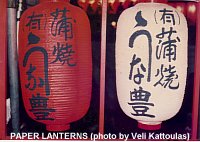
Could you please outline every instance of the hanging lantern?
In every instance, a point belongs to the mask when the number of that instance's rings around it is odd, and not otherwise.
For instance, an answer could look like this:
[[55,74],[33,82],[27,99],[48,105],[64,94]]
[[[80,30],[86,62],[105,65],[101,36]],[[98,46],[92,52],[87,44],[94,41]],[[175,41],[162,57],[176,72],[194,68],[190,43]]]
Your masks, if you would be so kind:
[[97,0],[97,4],[96,13],[94,14],[101,15],[102,13],[102,0]]
[[176,115],[180,109],[183,101],[186,81],[187,67],[187,48],[188,34],[187,23],[184,15],[174,8],[165,4],[157,3],[140,3],[135,6],[124,11],[120,16],[117,24],[116,43],[116,75],[117,95],[120,106],[126,115],[138,121],[138,126],[143,129],[155,130],[161,128],[161,122],[169,119]]
[[186,3],[182,2],[172,2],[170,3],[169,4],[169,5],[175,8],[180,12],[184,14],[186,16],[187,11],[186,8]]
[[108,0],[109,1],[107,2],[112,4],[116,1],[114,0]]
[[88,5],[88,3],[89,5],[88,0],[78,0],[78,3],[81,8],[85,11],[87,11]]
[[187,17],[189,25],[195,25],[196,23],[196,17],[197,13],[196,15],[197,11],[196,3],[194,2],[188,2],[187,5]]
[[117,12],[117,10],[120,4],[119,0],[115,0],[115,2],[113,4],[113,8],[115,15]]
[[94,0],[89,0],[89,2],[88,2],[92,7],[94,10],[95,12],[98,6],[98,1]]
[[133,6],[134,5],[134,1],[128,0],[126,0],[124,3],[124,9],[126,9],[130,7],[132,5]]
[[92,64],[91,59],[91,46],[90,27],[88,18],[85,13],[80,8],[72,6],[70,3],[65,0],[42,0],[40,4],[25,11],[21,17],[19,35],[19,60],[20,76],[23,99],[26,111],[31,118],[46,125],[47,130],[52,131],[63,131],[70,128],[70,123],[78,120],[84,116],[89,108],[91,96]]
[[139,0],[129,0],[135,4],[139,3]]
[[98,1],[93,0],[89,0],[88,2],[89,4],[87,8],[87,13],[90,14],[95,14],[96,11],[98,6]]
[[124,10],[124,0],[119,0],[119,4],[117,9],[116,14],[121,14]]
[[116,8],[114,6],[115,0],[108,0],[108,13],[111,14],[115,14],[116,12]]

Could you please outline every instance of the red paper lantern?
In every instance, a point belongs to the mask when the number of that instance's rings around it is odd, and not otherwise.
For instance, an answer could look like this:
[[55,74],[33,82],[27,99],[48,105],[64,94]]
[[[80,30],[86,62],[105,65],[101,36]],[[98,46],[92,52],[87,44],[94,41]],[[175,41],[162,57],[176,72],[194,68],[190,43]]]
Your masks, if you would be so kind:
[[97,0],[97,6],[95,14],[101,15],[102,13],[102,0]]
[[180,12],[184,14],[186,16],[187,11],[186,8],[186,3],[182,2],[172,2],[168,4],[175,8]]
[[96,10],[98,6],[98,4],[99,2],[95,0],[89,0],[88,2],[92,7],[95,11]]
[[88,0],[89,6],[88,4],[87,11],[89,14],[95,14],[96,11],[98,6],[98,1],[92,0]]
[[113,7],[114,13],[116,13],[119,6],[120,5],[119,0],[115,0],[114,4],[113,2]]
[[130,6],[130,2],[131,1],[127,0],[123,2],[123,8],[125,9],[129,7]]
[[115,0],[108,0],[108,13],[111,14],[115,14],[117,9],[116,5],[115,2],[116,4]]
[[197,10],[196,3],[194,2],[188,2],[187,5],[187,15],[188,23],[191,25],[195,25],[196,23],[196,16]]
[[89,5],[88,0],[78,0],[78,3],[81,8],[85,11],[87,11],[88,5],[88,3]]
[[84,116],[89,108],[91,96],[92,65],[91,58],[92,60],[91,49],[91,35],[89,21],[87,15],[79,8],[73,6],[64,0],[43,0],[40,4],[25,11],[21,17],[19,33],[19,60],[20,76],[23,100],[28,115],[33,119],[46,125],[47,130],[52,131],[63,131],[70,128],[70,123],[78,120]]

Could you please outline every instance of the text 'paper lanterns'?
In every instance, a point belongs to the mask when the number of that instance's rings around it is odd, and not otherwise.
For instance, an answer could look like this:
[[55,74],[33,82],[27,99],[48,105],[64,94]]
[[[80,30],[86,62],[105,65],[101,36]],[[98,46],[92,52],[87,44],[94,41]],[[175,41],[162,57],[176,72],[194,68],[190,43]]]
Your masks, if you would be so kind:
[[80,119],[85,115],[89,107],[91,96],[91,88],[92,68],[90,27],[87,15],[79,8],[71,5],[67,2],[63,0],[43,0],[40,4],[25,11],[21,18],[19,36],[19,60],[20,76],[23,99],[26,111],[31,118],[37,121],[44,123],[48,131],[63,131],[70,128],[69,123]]
[[183,101],[186,81],[187,67],[187,48],[188,34],[187,23],[184,15],[172,7],[165,4],[155,3],[141,3],[124,11],[120,16],[117,26],[116,49],[116,74],[117,94],[120,105],[125,114],[139,122],[139,127],[147,126],[146,129],[159,129],[161,122],[169,119],[176,115],[180,109]]

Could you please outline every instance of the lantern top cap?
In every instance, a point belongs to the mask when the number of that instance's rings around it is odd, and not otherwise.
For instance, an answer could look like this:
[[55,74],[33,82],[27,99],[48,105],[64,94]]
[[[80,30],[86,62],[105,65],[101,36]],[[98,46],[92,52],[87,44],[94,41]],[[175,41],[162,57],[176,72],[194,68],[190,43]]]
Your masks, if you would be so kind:
[[70,2],[70,0],[39,0],[40,3],[45,2]]

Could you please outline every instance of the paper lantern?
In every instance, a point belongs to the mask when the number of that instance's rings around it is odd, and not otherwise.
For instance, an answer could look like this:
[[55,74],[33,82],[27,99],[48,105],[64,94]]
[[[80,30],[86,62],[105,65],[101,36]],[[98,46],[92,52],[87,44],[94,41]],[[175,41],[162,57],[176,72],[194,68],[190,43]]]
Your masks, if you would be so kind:
[[132,6],[134,6],[136,1],[135,2],[130,0],[126,0],[124,3],[124,9],[126,9]]
[[197,13],[197,9],[196,4],[195,2],[188,2],[187,5],[187,17],[189,25],[195,25],[196,23],[196,18],[197,14],[195,13]]
[[87,8],[87,13],[90,14],[95,14],[96,11],[98,6],[98,1],[93,0],[89,0],[88,2],[89,4]]
[[52,131],[63,131],[70,128],[70,123],[78,120],[84,116],[89,108],[91,96],[92,67],[91,42],[91,35],[89,21],[87,15],[80,8],[73,6],[64,0],[43,0],[40,4],[25,11],[21,17],[19,35],[19,62],[20,76],[23,100],[28,115],[33,119],[46,125],[47,130]]
[[96,13],[94,14],[101,15],[102,13],[102,5],[103,1],[101,0],[97,0],[97,4]]
[[124,10],[123,2],[120,2],[117,9],[116,14],[121,14]]
[[124,11],[120,16],[117,24],[116,43],[116,80],[118,100],[121,108],[125,114],[139,122],[139,127],[145,129],[159,129],[161,126],[161,122],[169,119],[176,115],[180,109],[183,101],[186,81],[187,67],[187,48],[188,34],[187,23],[184,15],[172,7],[165,4],[155,3],[141,3]]
[[186,16],[187,11],[186,8],[186,3],[182,2],[172,2],[167,4],[169,4],[169,5],[175,8],[180,12],[181,12]]
[[113,9],[115,15],[119,6],[120,5],[119,0],[115,0],[115,2],[113,4]]
[[[115,14],[116,12],[116,8],[114,6],[115,0],[108,0],[108,13],[111,14]],[[115,8],[115,9],[114,10],[114,8]]]
[[81,8],[85,11],[87,11],[88,5],[89,5],[88,0],[78,0],[78,3]]

